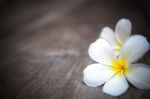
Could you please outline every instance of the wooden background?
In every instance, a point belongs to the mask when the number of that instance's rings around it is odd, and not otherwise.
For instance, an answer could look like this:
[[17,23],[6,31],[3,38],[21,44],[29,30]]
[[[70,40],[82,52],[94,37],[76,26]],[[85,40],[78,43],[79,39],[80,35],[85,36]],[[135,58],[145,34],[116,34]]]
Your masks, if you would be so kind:
[[[132,34],[137,33],[146,36],[149,41],[150,39],[150,30],[149,11],[145,5],[147,5],[144,1],[138,2],[135,0],[40,0],[1,0],[0,5],[0,9],[1,13],[0,18],[0,99],[150,99],[150,91],[145,91],[139,90],[135,88],[131,85],[128,91],[123,95],[118,97],[114,97],[107,95],[102,92],[102,86],[95,88],[87,87],[82,81],[83,76],[82,73],[83,69],[89,64],[93,63],[92,59],[88,55],[88,48],[90,44],[98,38],[100,32],[103,27],[108,26],[114,29],[116,22],[121,18],[129,18],[133,23],[133,27]],[[150,64],[150,57],[148,52],[141,60],[143,63]]]

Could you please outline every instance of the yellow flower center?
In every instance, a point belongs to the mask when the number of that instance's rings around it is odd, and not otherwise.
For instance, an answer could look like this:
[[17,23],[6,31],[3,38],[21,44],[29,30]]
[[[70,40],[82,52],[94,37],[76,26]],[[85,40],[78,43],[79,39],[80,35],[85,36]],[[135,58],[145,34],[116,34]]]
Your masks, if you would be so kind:
[[118,76],[122,76],[124,74],[129,72],[129,70],[128,63],[126,59],[123,59],[119,60],[114,60],[112,64],[113,65],[112,70],[115,74],[116,72]]

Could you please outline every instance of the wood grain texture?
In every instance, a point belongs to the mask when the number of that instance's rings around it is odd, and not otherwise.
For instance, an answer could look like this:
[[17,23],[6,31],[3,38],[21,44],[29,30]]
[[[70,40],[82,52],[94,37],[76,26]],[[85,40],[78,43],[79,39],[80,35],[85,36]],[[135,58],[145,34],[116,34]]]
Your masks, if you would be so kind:
[[[103,27],[108,26],[114,29],[116,22],[121,18],[129,18],[133,23],[133,28],[132,33],[138,33],[146,36],[149,41],[150,33],[149,26],[147,20],[139,6],[138,7],[134,1],[118,0],[116,1],[104,0],[43,0],[13,0],[15,1],[10,3],[3,2],[6,6],[2,7],[6,9],[1,13],[1,19],[0,30],[1,34],[0,45],[1,46],[0,51],[0,99],[150,99],[150,91],[145,91],[139,90],[135,88],[131,85],[127,92],[123,95],[118,97],[114,97],[107,95],[102,92],[102,86],[96,88],[92,88],[85,85],[82,80],[82,72],[87,65],[93,63],[92,59],[88,55],[88,48],[90,44],[98,38],[100,32]],[[140,60],[145,63],[150,64],[149,53]]]

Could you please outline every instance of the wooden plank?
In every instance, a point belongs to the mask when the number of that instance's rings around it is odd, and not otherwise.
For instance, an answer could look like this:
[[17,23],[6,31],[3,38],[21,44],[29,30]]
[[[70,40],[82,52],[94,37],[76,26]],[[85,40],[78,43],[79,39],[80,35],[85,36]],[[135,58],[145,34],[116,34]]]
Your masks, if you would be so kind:
[[[10,8],[7,8],[5,13],[2,13],[1,20],[0,31],[1,29],[0,52],[0,99],[121,99],[132,99],[130,98],[139,99],[150,99],[150,91],[145,91],[139,90],[135,88],[131,85],[128,91],[123,95],[118,97],[114,97],[107,95],[102,92],[102,86],[96,88],[92,88],[85,85],[82,80],[83,77],[82,72],[87,65],[93,63],[92,59],[88,56],[88,48],[90,44],[98,38],[100,32],[103,27],[108,26],[114,29],[116,22],[121,18],[129,18],[133,23],[133,34],[136,33],[144,35],[149,39],[149,27],[145,18],[142,12],[137,7],[136,3],[129,0],[125,1],[93,0],[60,0],[44,0],[40,1],[28,0],[24,0],[20,1],[15,1],[15,3],[9,4]],[[149,53],[142,59],[140,61],[145,63],[150,64]]]

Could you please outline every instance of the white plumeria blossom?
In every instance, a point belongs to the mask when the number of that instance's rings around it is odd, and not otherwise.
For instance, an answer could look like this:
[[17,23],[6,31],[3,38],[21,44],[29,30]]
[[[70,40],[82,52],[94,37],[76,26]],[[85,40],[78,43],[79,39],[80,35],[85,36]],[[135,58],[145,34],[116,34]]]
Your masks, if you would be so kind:
[[117,55],[118,55],[120,50],[125,42],[130,36],[132,27],[132,24],[130,20],[128,19],[120,19],[117,23],[115,29],[115,33],[111,28],[107,27],[104,27],[101,32],[100,34],[100,38],[103,39],[104,39],[109,42],[109,43],[112,47],[116,54]]
[[109,43],[105,40],[100,38],[90,45],[89,50],[89,55],[93,60],[97,62],[97,63],[89,65],[84,69],[83,74],[83,80],[85,84],[92,87],[96,87],[101,85],[104,84],[103,88],[103,92],[110,95],[114,96],[118,96],[121,95],[126,92],[129,86],[128,82],[129,82],[134,86],[140,89],[150,89],[150,69],[148,65],[139,63],[134,63],[139,59],[148,51],[150,47],[149,43],[145,37],[140,35],[133,35],[135,36],[130,36],[124,43],[120,51],[120,52],[119,56],[116,56],[112,48]]

